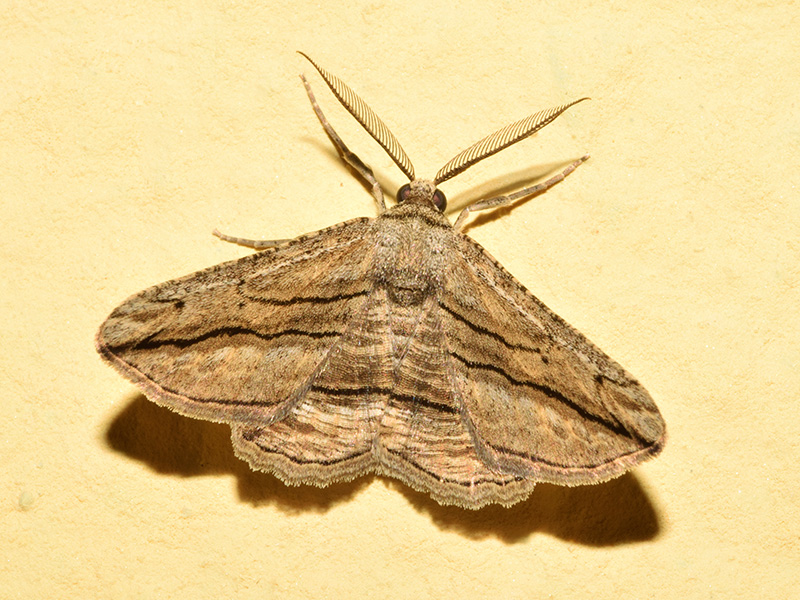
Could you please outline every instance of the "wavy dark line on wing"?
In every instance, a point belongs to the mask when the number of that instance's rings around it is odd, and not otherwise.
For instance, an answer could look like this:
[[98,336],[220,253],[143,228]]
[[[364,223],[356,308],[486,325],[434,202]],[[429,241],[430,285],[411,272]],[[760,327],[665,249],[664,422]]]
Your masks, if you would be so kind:
[[521,344],[510,342],[497,332],[491,331],[471,321],[450,307],[440,301],[439,306],[455,318],[477,333],[494,339],[498,341],[507,348],[515,350],[521,350],[538,354],[541,354],[541,349],[537,347],[528,346]]
[[357,297],[369,295],[370,289],[360,291],[347,294],[339,294],[332,296],[298,296],[282,300],[251,295],[241,292],[245,297],[256,302],[277,306],[284,306],[301,303],[324,304],[337,302],[345,300],[349,300]]
[[244,439],[254,444],[263,452],[269,454],[279,454],[295,464],[302,465],[315,464],[325,466],[330,466],[364,456],[370,452],[369,450],[362,452],[357,452],[335,459],[305,459],[292,455],[287,454],[279,449],[265,446],[254,439],[254,436],[249,436],[246,434],[241,434]]
[[586,419],[602,425],[614,433],[633,439],[639,437],[627,430],[619,423],[615,421],[610,421],[600,416],[590,412],[556,390],[542,384],[530,381],[519,380],[513,377],[497,366],[490,364],[471,361],[451,351],[451,355],[469,368],[487,370],[497,373],[511,384],[536,390],[560,402]]
[[199,335],[183,338],[153,339],[158,333],[143,340],[108,347],[114,353],[135,350],[151,350],[160,348],[164,346],[174,346],[180,348],[185,348],[209,339],[226,336],[231,337],[242,335],[250,335],[266,341],[291,335],[316,339],[341,336],[341,331],[331,331],[313,332],[297,329],[288,329],[268,334],[262,333],[243,327],[226,327],[214,329]]
[[355,388],[334,388],[317,385],[313,385],[310,390],[334,396],[361,396],[375,394],[381,394],[388,395],[390,398],[406,402],[412,405],[421,406],[440,412],[450,414],[457,414],[460,412],[455,408],[448,405],[428,400],[419,396],[413,396],[405,394],[399,394],[390,389],[384,388],[378,388],[367,386]]
[[508,448],[503,446],[485,443],[494,450],[500,453],[512,455],[521,458],[550,466],[567,470],[584,469],[592,469],[601,467],[610,463],[619,461],[619,459],[639,453],[645,449],[649,449],[653,453],[660,451],[661,446],[646,446],[623,454],[617,455],[605,461],[577,466],[547,460],[529,453],[522,452]]

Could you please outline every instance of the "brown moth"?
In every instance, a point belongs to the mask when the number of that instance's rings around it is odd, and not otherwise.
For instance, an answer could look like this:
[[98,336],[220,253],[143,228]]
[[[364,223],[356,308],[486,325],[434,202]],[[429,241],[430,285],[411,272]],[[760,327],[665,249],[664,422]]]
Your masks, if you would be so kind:
[[295,239],[262,242],[215,235],[263,251],[152,287],[132,296],[110,314],[96,335],[97,352],[155,402],[187,416],[230,424],[235,452],[254,469],[273,473],[289,485],[324,485],[373,472],[396,478],[444,503],[475,509],[490,503],[510,505],[527,497],[538,481],[571,486],[613,479],[663,449],[666,425],[649,394],[631,375],[540,302],[478,244],[460,231],[468,213],[506,204],[543,191],[567,177],[587,156],[544,183],[469,205],[452,225],[444,215],[445,197],[437,186],[483,159],[535,133],[577,102],[543,111],[501,129],[458,154],[431,180],[416,179],[411,161],[383,122],[347,85],[309,59],[340,102],[390,156],[411,182],[399,189],[395,206],[386,210],[383,193],[370,168],[346,147],[319,109],[306,79],[302,78],[316,115],[341,156],[369,185],[380,209],[378,218],[357,218]]

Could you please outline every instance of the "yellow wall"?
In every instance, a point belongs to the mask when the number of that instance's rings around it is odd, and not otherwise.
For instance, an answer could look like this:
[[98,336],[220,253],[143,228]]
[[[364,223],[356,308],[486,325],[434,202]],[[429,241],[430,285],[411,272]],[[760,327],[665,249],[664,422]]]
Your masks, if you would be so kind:
[[[2,211],[0,270],[1,508],[0,596],[11,598],[257,598],[270,597],[635,598],[788,597],[798,584],[798,426],[800,307],[800,139],[797,7],[722,3],[630,3],[612,8],[605,2],[411,2],[397,3],[140,2],[8,3],[0,10],[0,200]],[[589,152],[593,158],[550,193],[473,225],[468,231],[552,308],[635,374],[651,392],[667,420],[670,438],[662,457],[607,485],[567,489],[542,484],[524,504],[475,512],[445,508],[393,481],[370,477],[326,489],[288,488],[271,476],[253,473],[231,453],[227,427],[183,418],[150,403],[95,355],[92,336],[105,316],[128,295],[151,285],[249,252],[210,237],[213,227],[244,237],[285,238],[376,211],[370,197],[339,162],[311,113],[297,74],[311,70],[294,51],[304,50],[360,92],[398,136],[423,176],[432,174],[457,151],[512,120],[583,95],[592,96],[537,136],[442,186],[456,207]],[[319,98],[340,133],[393,192],[404,178],[313,78]]]

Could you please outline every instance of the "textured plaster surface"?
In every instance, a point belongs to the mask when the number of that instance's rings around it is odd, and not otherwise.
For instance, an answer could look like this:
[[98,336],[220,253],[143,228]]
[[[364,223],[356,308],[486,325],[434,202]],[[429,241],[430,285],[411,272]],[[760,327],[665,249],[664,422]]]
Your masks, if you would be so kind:
[[[668,598],[790,597],[800,584],[799,515],[800,277],[800,130],[797,8],[788,3],[654,3],[358,2],[139,2],[135,4],[92,2],[6,3],[0,11],[3,84],[0,93],[0,341],[4,357],[0,365],[0,595],[4,598],[342,598]],[[648,387],[667,420],[670,438],[663,456],[606,485],[569,489],[542,485],[521,505],[470,512],[444,507],[393,481],[370,477],[325,489],[287,487],[269,475],[253,473],[231,453],[227,427],[184,418],[150,403],[94,354],[94,331],[116,304],[145,287],[249,252],[210,237],[213,227],[244,237],[285,238],[376,211],[368,193],[339,162],[310,111],[297,74],[311,70],[294,51],[301,48],[360,92],[402,141],[421,175],[431,175],[457,151],[495,129],[535,111],[586,95],[593,97],[530,140],[486,162],[443,186],[454,206],[524,183],[589,151],[593,158],[545,196],[476,220],[468,231],[552,308],[630,370]],[[404,180],[391,163],[313,78],[322,105],[343,137],[374,169],[391,194]]]

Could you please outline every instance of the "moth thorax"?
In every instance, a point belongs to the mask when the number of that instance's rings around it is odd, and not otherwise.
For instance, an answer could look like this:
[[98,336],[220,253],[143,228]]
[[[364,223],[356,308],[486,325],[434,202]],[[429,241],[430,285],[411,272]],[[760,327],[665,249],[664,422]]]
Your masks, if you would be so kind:
[[417,203],[431,205],[437,208],[440,212],[444,212],[447,204],[445,195],[436,186],[432,180],[426,180],[414,179],[410,183],[403,185],[397,192],[397,203]]

